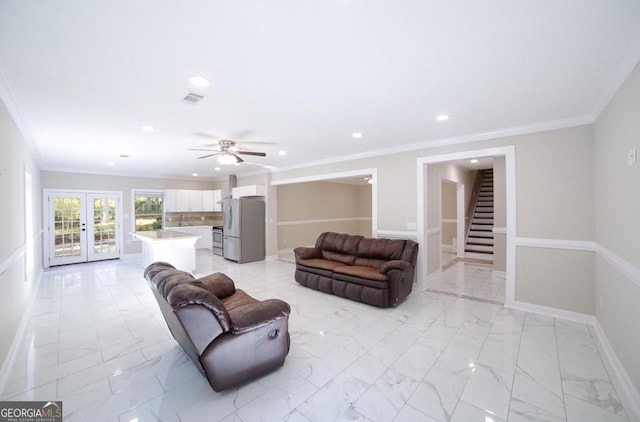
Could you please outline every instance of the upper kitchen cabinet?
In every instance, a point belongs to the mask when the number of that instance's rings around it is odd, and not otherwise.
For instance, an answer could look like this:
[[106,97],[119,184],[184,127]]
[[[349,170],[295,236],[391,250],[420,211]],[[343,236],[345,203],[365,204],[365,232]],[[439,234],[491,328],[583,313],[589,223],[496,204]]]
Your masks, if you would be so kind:
[[165,212],[221,212],[222,210],[220,202],[221,198],[221,190],[172,190],[165,190],[164,209]]
[[249,186],[234,187],[232,190],[232,198],[237,199],[235,198],[258,196],[265,196],[266,190],[264,185],[247,185]]
[[213,190],[209,191],[203,191],[204,195],[203,194],[204,208],[206,211],[221,212],[222,210],[222,206],[220,202],[222,198],[221,196],[222,194],[221,190]]

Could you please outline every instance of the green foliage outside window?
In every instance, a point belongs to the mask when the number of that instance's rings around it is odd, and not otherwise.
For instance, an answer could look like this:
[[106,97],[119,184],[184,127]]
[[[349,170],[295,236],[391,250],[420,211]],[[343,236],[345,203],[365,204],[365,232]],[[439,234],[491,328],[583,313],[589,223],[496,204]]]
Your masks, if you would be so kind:
[[135,218],[136,226],[136,231],[144,231],[157,230],[162,228],[163,195],[160,193],[156,194],[135,194],[134,199]]

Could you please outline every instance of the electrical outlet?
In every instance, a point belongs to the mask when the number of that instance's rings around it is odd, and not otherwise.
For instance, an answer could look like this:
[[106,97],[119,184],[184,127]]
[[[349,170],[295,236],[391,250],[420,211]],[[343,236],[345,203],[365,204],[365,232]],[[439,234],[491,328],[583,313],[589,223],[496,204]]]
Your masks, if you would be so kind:
[[637,149],[636,147],[632,147],[627,153],[627,166],[631,166],[637,163]]

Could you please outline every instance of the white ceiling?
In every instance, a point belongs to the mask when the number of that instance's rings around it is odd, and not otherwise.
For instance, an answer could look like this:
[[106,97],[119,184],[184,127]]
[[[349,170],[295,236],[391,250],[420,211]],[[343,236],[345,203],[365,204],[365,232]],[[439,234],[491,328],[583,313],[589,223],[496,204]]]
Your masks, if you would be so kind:
[[[308,163],[407,148],[429,142],[591,122],[640,57],[640,0],[509,0],[467,1],[387,0],[264,1],[50,0],[0,0],[0,93],[33,146],[42,169],[184,178],[195,172],[207,179],[263,170],[262,166],[243,165],[214,172],[215,159],[197,160],[201,153],[186,150],[212,142],[196,133],[278,144],[247,146],[268,153],[266,158],[248,156],[247,161],[282,169]],[[212,82],[208,88],[192,88],[189,77],[203,75]],[[181,100],[190,91],[206,96],[198,105],[185,104]],[[435,117],[443,112],[452,116],[447,122],[437,122]],[[142,125],[154,125],[155,133],[141,132]],[[352,132],[363,132],[362,139],[352,139]]]

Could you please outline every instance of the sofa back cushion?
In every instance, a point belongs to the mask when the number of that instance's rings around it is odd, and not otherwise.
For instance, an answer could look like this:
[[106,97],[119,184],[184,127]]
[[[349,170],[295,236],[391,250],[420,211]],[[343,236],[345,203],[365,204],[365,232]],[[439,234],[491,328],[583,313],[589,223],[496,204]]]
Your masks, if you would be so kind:
[[402,260],[406,241],[401,239],[368,238],[364,238],[360,242],[357,249],[356,258],[353,264],[379,268],[384,263],[393,260]]
[[320,235],[316,243],[316,248],[322,250],[323,258],[326,259],[343,263],[347,265],[352,265],[354,262],[357,249],[359,243],[363,237],[358,235],[341,234],[332,232],[325,232]]

